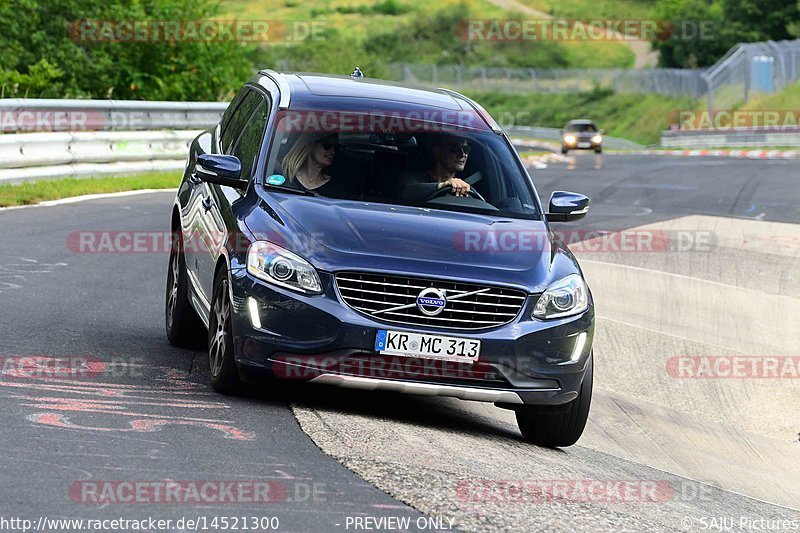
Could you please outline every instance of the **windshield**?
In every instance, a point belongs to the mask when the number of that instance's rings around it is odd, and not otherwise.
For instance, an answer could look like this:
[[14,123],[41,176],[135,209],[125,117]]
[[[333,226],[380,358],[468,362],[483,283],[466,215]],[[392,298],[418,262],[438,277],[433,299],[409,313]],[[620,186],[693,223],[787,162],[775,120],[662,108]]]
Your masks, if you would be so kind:
[[391,204],[470,212],[517,218],[534,218],[538,217],[531,184],[503,137],[491,131],[459,130],[443,125],[409,133],[354,131],[350,128],[328,129],[324,132],[292,131],[286,119],[280,119],[268,160],[265,186],[313,193],[321,196]]
[[594,124],[571,124],[566,127],[566,131],[571,132],[595,132],[598,130]]

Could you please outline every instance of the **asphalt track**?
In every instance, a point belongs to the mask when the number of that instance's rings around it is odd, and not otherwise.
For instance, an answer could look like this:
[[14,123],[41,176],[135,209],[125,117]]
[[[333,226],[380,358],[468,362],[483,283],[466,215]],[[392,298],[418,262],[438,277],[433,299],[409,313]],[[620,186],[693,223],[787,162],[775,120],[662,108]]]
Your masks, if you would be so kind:
[[[660,231],[713,232],[713,249],[640,253],[609,250],[578,252],[597,302],[598,330],[595,345],[597,368],[595,401],[585,436],[575,447],[550,451],[525,445],[506,411],[470,402],[305,387],[275,394],[257,391],[236,399],[212,393],[204,353],[171,348],[164,339],[162,306],[166,267],[166,254],[81,254],[68,249],[68,236],[75,231],[165,231],[172,193],[162,192],[0,212],[0,339],[3,358],[38,355],[99,361],[103,371],[69,378],[4,372],[0,382],[1,438],[5,454],[0,479],[1,517],[98,518],[277,516],[281,531],[355,531],[354,517],[409,517],[412,531],[431,517],[433,526],[463,530],[498,529],[526,531],[701,530],[726,520],[800,520],[799,379],[680,380],[667,374],[664,362],[674,355],[798,355],[800,178],[796,162],[693,158],[577,155],[569,164],[553,165],[534,174],[540,195],[546,199],[552,190],[573,190],[593,197],[589,218],[562,229],[617,230],[642,227]],[[210,504],[92,503],[82,482],[166,481],[271,481],[275,502]],[[659,486],[656,501],[588,501],[574,495],[521,502],[475,490],[487,480],[586,482],[634,481]],[[764,523],[749,521],[740,530],[764,530]]]

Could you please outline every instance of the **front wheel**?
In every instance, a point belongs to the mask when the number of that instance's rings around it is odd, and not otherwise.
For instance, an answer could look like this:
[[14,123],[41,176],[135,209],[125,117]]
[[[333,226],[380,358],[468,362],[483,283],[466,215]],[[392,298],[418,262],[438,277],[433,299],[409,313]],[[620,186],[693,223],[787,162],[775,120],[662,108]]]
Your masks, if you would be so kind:
[[209,323],[208,342],[210,372],[212,385],[216,391],[225,394],[234,394],[240,390],[242,385],[238,375],[238,369],[235,363],[232,324],[232,307],[229,295],[229,282],[227,278],[227,274],[223,269],[220,273],[216,282],[212,304],[212,310]]
[[517,409],[516,417],[519,428],[525,441],[539,446],[550,447],[564,447],[573,445],[580,438],[586,425],[591,403],[593,380],[593,357],[590,356],[585,375],[577,398],[565,406],[525,406]]
[[602,152],[602,148],[600,147],[596,147],[598,148],[594,148],[596,149],[594,150],[596,154],[601,154]]
[[567,155],[568,153],[568,149],[563,147],[562,147],[561,151],[562,155]]

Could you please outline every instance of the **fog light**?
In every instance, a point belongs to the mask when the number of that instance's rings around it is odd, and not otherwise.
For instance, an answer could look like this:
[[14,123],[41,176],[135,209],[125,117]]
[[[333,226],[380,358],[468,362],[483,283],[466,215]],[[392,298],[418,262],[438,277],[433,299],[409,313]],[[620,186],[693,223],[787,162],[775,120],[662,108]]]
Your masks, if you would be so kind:
[[261,329],[262,326],[259,313],[258,304],[254,298],[250,297],[248,299],[248,308],[252,325],[257,329]]
[[573,350],[573,351],[569,360],[559,364],[563,365],[566,364],[572,364],[578,362],[580,358],[584,348],[587,336],[587,332],[582,332],[577,336]]

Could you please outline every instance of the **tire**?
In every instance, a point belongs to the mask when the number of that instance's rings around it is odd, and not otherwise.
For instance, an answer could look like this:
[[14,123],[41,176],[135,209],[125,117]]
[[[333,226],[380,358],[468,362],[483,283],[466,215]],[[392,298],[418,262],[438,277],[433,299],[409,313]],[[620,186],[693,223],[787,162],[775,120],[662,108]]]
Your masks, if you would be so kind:
[[596,154],[601,154],[602,152],[602,148],[600,147],[596,148],[594,149],[596,150],[594,150]]
[[209,365],[212,385],[216,391],[225,394],[235,394],[241,390],[242,384],[239,378],[238,368],[235,361],[233,340],[232,321],[232,305],[229,295],[229,281],[225,270],[220,270],[215,281],[209,322],[208,341]]
[[569,151],[569,150],[563,147],[562,147],[561,151],[562,155],[567,155]]
[[173,246],[170,252],[165,299],[165,325],[167,340],[174,346],[184,348],[196,348],[201,345],[205,337],[205,329],[200,319],[189,301],[189,289],[184,256],[182,252],[182,239],[179,239],[177,246]]
[[583,433],[589,413],[592,395],[593,375],[593,359],[591,355],[585,375],[581,385],[578,397],[564,406],[525,406],[517,409],[516,414],[517,422],[524,440],[532,444],[545,447],[566,447],[575,444]]

